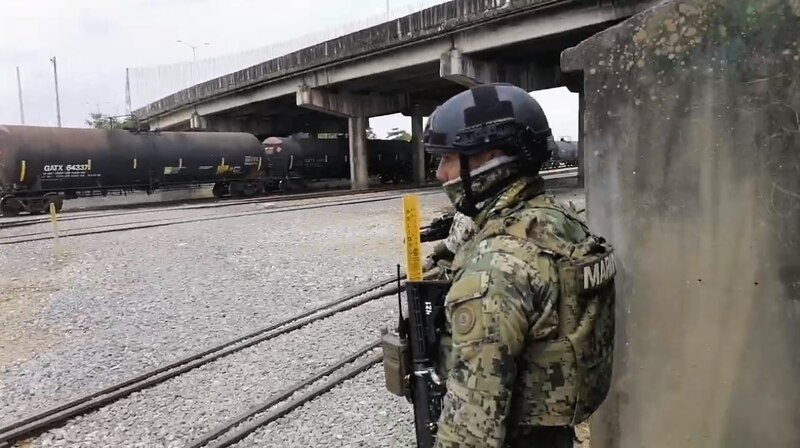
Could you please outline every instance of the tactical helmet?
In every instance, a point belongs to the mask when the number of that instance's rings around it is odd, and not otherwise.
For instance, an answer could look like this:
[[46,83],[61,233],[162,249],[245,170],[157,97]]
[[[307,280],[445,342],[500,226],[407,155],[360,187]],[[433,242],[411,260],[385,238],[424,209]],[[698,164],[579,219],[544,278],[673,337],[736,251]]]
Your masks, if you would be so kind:
[[511,155],[519,155],[528,167],[536,169],[550,157],[552,149],[550,142],[552,135],[546,116],[539,104],[528,92],[514,85],[502,83],[492,83],[478,86],[451,97],[431,114],[423,134],[423,143],[428,153],[437,154],[448,151],[454,151],[463,156],[470,156],[488,149],[502,149]]
[[494,83],[477,86],[451,97],[432,113],[423,132],[423,143],[426,151],[432,155],[451,151],[459,154],[461,168],[460,172],[464,187],[466,204],[456,209],[469,216],[477,214],[476,202],[486,198],[476,198],[471,190],[468,158],[484,150],[501,149],[511,156],[516,156],[522,175],[536,175],[541,167],[551,156],[554,143],[546,115],[536,100],[522,88],[507,83]]

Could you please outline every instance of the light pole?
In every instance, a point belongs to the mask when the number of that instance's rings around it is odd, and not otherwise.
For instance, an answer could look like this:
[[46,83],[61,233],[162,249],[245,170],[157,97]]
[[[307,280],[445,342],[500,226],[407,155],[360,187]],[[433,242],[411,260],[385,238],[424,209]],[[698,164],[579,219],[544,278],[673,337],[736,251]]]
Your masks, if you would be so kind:
[[60,103],[58,87],[58,80],[57,69],[56,58],[55,56],[49,60],[53,63],[54,76],[55,82],[56,108],[57,112],[57,121],[58,127],[61,127],[61,122]]
[[205,42],[198,45],[192,45],[186,42],[181,40],[177,40],[176,42],[184,44],[191,48],[193,56],[193,60],[196,60],[196,49],[200,46],[208,46],[211,44],[206,42]]
[[24,111],[22,91],[22,87],[19,67],[17,65],[16,70],[17,79],[18,93],[20,116],[21,124],[23,125],[25,124]]

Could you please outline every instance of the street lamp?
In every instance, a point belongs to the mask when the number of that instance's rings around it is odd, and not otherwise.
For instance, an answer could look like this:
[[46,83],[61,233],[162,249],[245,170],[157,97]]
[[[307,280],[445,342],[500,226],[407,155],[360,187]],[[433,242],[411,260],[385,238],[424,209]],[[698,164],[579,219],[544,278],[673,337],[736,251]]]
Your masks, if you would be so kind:
[[193,56],[193,60],[196,60],[196,49],[200,46],[207,46],[211,44],[206,42],[205,42],[198,45],[192,45],[186,42],[181,40],[178,40],[175,42],[184,44],[191,48]]

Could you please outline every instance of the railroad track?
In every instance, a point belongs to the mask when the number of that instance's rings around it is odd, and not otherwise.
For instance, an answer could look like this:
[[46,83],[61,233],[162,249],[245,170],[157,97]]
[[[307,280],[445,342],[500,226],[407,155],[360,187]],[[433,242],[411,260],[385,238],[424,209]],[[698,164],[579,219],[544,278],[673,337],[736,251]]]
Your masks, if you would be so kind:
[[[339,206],[360,204],[397,199],[410,192],[414,192],[423,195],[439,193],[439,189],[429,188],[420,188],[412,190],[403,190],[391,195],[344,201],[333,201],[315,204],[279,207],[266,210],[256,210],[230,214],[188,218],[167,218],[139,221],[132,223],[110,224],[86,227],[59,231],[59,238],[75,237],[161,227],[183,224],[219,220],[239,217],[261,215]],[[0,236],[0,245],[8,245],[54,239],[53,231],[41,231],[14,235]]]
[[[61,213],[58,219],[59,222],[63,222],[120,216],[135,214],[139,215],[174,211],[211,209],[269,202],[283,202],[295,200],[317,199],[378,193],[395,191],[412,190],[420,188],[435,188],[435,186],[412,187],[406,186],[399,187],[392,186],[356,191],[343,189],[301,194],[266,196],[243,199],[221,199],[214,198],[186,200],[181,202],[215,201],[209,204],[168,206],[160,203],[139,204],[116,207],[117,211],[100,212],[93,213],[85,210],[75,210]],[[50,222],[50,216],[38,216],[34,217],[10,218],[0,222],[0,230],[10,228],[22,227],[41,224],[46,224]],[[79,213],[88,213],[84,214],[74,215]],[[122,208],[127,210],[118,211]]]
[[[223,448],[231,446],[245,438],[256,430],[284,416],[293,410],[309,402],[347,380],[352,378],[366,371],[381,361],[383,357],[382,353],[365,356],[371,351],[379,348],[381,340],[377,339],[325,369],[286,389],[274,395],[264,402],[253,407],[209,431],[189,444],[187,448]],[[326,377],[331,376],[328,380],[292,400],[287,400],[302,390]],[[348,368],[344,369],[348,364],[352,364]],[[238,427],[235,431],[230,431]]]
[[[185,373],[229,355],[299,329],[313,323],[384,297],[397,294],[405,289],[404,283],[405,275],[396,275],[391,278],[374,283],[350,294],[256,331],[139,375],[135,377],[22,419],[0,428],[0,448],[10,447],[16,442],[33,438],[45,432],[63,425],[75,417],[89,413],[109,405],[134,393],[156,386]],[[382,355],[373,355],[361,360],[319,386],[290,401],[285,401],[301,390],[327,376],[331,375],[377,348],[379,340],[375,340],[314,375],[273,396],[269,400],[250,409],[224,424],[218,426],[193,442],[191,446],[200,447],[220,437],[231,429],[268,410],[269,412],[218,442],[213,446],[229,446],[259,427],[277,419],[299,406],[322,394],[348,379],[368,369],[379,361]],[[426,277],[435,274],[436,270],[426,273]],[[380,290],[393,283],[397,283],[388,289]],[[275,408],[281,402],[281,407]]]
[[[355,191],[344,189],[339,189],[317,192],[286,195],[263,196],[255,198],[239,199],[222,199],[212,198],[190,199],[179,201],[173,200],[157,203],[135,204],[116,206],[107,206],[63,212],[59,218],[59,222],[67,222],[71,221],[137,214],[159,213],[163,212],[187,210],[199,210],[269,202],[281,202],[295,200],[314,199],[396,191],[411,190],[422,188],[439,188],[438,184],[419,187],[411,187],[404,185],[399,187],[393,186],[374,188],[363,191]],[[50,221],[50,217],[22,217],[0,221],[0,230],[8,228],[21,227],[40,224],[45,224]],[[577,168],[569,167],[548,170],[542,172],[543,178],[554,180],[577,176]],[[74,213],[83,213],[89,210],[101,210],[110,209],[111,211],[69,216]],[[165,205],[179,202],[185,204],[199,202],[199,205],[183,205],[173,206]],[[215,201],[209,204],[202,204],[208,201]]]

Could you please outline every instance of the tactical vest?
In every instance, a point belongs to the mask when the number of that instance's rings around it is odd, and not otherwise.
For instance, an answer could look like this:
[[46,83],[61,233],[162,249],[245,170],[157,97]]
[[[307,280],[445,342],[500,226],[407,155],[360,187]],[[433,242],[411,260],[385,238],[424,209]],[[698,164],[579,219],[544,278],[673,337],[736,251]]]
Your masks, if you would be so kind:
[[[559,426],[574,425],[584,421],[595,412],[607,395],[611,380],[614,342],[615,282],[616,267],[612,247],[603,238],[592,235],[585,223],[574,213],[558,205],[543,194],[501,212],[501,216],[490,218],[470,245],[474,247],[479,241],[496,235],[512,235],[524,240],[523,244],[509,245],[505,250],[513,253],[523,260],[529,258],[532,243],[543,256],[550,257],[556,267],[559,285],[558,310],[558,334],[554,339],[533,341],[525,346],[518,359],[518,372],[509,415],[509,425],[542,426]],[[577,244],[557,238],[537,238],[526,234],[527,222],[508,220],[509,216],[522,207],[546,209],[546,213],[556,213],[579,225],[585,234],[585,239]]]

